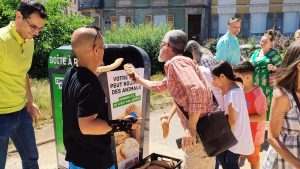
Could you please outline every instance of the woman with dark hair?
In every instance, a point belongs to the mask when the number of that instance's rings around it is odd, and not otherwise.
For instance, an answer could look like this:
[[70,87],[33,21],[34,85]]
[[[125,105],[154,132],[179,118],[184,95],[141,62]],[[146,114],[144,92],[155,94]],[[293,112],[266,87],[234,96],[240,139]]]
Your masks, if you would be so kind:
[[217,156],[218,160],[222,166],[223,169],[239,169],[238,161],[240,154],[247,155],[251,155],[254,151],[254,146],[251,134],[250,123],[247,109],[247,105],[243,90],[237,85],[236,81],[241,81],[241,79],[235,77],[231,66],[228,62],[224,61],[226,62],[221,62],[215,66],[213,70],[212,69],[213,82],[212,82],[214,86],[219,87],[224,95],[224,104],[225,112],[228,116],[228,120],[230,124],[232,132],[238,141],[236,145],[230,148]]
[[296,42],[288,48],[284,59],[281,66],[284,71],[281,71],[277,76],[277,84],[276,84],[278,88],[274,91],[272,101],[270,115],[270,120],[268,132],[268,141],[270,145],[267,154],[267,159],[263,167],[263,168],[268,169],[289,169],[300,168],[300,105],[297,106],[297,102],[300,98],[300,42]]
[[282,59],[278,52],[273,47],[273,42],[275,38],[276,34],[274,30],[268,30],[262,37],[260,41],[260,43],[261,49],[257,49],[252,55],[250,59],[250,60],[254,65],[255,69],[254,76],[254,80],[255,84],[261,88],[267,98],[268,107],[267,114],[267,120],[269,120],[270,108],[272,98],[273,88],[272,84],[270,84],[269,77],[272,72],[276,72],[277,68],[281,63]]

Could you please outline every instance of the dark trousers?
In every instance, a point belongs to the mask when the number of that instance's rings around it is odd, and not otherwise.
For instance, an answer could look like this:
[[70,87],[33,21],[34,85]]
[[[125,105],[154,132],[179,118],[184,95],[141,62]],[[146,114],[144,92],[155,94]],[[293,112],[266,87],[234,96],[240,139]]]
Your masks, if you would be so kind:
[[217,159],[221,165],[223,169],[239,169],[238,160],[240,155],[238,154],[236,154],[228,150],[227,150],[222,153],[218,155],[217,154]]

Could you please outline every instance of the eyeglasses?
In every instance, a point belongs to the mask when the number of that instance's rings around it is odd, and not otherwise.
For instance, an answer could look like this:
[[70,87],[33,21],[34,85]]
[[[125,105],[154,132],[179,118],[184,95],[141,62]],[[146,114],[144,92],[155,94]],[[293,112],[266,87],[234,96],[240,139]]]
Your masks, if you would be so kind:
[[168,42],[166,42],[162,41],[160,45],[160,49],[161,48],[166,45],[169,45]]
[[43,27],[39,27],[35,25],[29,23],[28,18],[24,18],[25,21],[26,19],[27,24],[28,24],[32,31],[38,31],[36,30],[40,31],[44,28]]
[[90,28],[95,30],[96,31],[96,35],[93,42],[93,49],[96,45],[96,40],[99,35],[100,33],[101,35],[101,29],[99,27],[95,26],[86,26],[86,28]]

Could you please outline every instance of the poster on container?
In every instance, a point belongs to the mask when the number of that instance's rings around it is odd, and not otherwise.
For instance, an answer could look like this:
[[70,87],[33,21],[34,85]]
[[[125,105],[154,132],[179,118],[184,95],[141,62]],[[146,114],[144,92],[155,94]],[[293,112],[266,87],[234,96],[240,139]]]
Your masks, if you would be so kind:
[[[141,128],[142,115],[143,87],[137,84],[134,84],[124,70],[115,71],[107,72],[108,85],[110,102],[111,111],[112,119],[123,119],[133,114],[140,120],[132,126],[132,130],[128,133],[122,131],[114,133],[115,144],[116,148],[116,157],[118,164],[118,169],[126,169],[130,168],[139,162],[139,156],[140,146],[144,146],[141,140],[141,134],[142,126]],[[137,68],[136,70],[141,77],[144,77],[144,68]]]

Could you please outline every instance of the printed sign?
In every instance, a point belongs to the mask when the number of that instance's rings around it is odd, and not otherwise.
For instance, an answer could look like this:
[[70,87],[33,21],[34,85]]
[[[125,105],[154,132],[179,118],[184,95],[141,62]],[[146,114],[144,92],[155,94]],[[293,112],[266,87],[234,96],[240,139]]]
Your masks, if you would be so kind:
[[[140,121],[141,123],[142,114],[141,109],[142,111],[143,87],[133,83],[123,69],[119,71],[115,71],[107,72],[108,84],[109,93],[110,97],[110,103],[111,109],[112,119],[122,119],[127,117],[132,113],[136,114],[139,119],[137,123],[133,125],[132,129],[129,133],[123,132],[115,132],[114,136],[115,136],[116,153],[118,165],[118,169],[127,169],[133,166],[138,163],[139,159],[139,154],[140,146],[143,146],[140,140],[141,128]],[[136,70],[142,78],[144,75],[144,68],[137,68]]]

